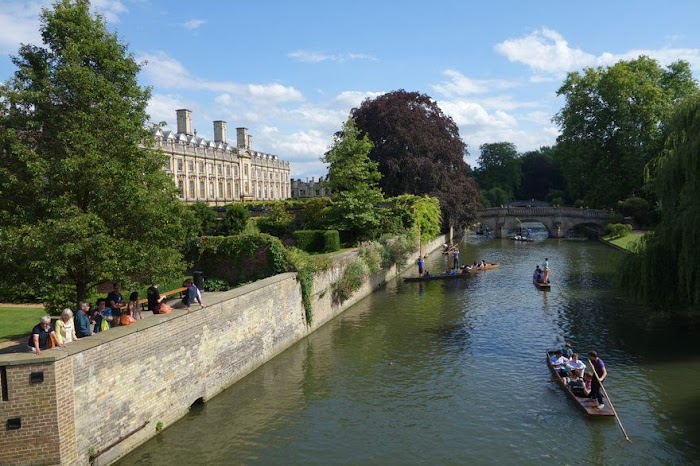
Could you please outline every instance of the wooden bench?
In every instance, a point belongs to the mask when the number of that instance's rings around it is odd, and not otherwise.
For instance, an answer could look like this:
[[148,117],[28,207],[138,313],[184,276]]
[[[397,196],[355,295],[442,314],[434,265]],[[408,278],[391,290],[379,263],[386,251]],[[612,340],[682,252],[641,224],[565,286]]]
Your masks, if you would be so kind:
[[[183,298],[183,293],[187,291],[188,287],[181,287],[161,293],[161,297],[167,297],[177,293],[180,298]],[[148,303],[148,298],[139,299],[138,303],[141,307],[142,311],[147,311]]]

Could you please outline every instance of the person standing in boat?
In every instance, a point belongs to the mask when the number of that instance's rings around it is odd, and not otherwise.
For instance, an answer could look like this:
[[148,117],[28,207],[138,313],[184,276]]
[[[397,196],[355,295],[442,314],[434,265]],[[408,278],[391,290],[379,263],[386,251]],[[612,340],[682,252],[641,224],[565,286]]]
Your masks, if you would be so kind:
[[453,251],[453,269],[455,269],[459,268],[459,251],[456,246]]
[[545,284],[549,283],[549,271],[548,258],[545,258],[544,264],[543,281]]
[[419,257],[417,260],[418,273],[419,277],[422,277],[424,272],[424,261],[422,257]]
[[593,376],[591,383],[591,390],[590,397],[595,398],[598,402],[598,409],[604,409],[603,397],[601,390],[601,383],[607,375],[607,370],[605,364],[602,359],[599,358],[596,351],[591,351],[588,355],[594,370],[598,377]]

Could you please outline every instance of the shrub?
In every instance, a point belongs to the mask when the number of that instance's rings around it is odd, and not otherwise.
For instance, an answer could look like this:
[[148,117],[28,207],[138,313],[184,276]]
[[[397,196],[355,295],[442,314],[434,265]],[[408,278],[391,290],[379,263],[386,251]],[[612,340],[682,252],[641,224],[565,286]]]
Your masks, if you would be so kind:
[[380,243],[372,241],[359,249],[359,255],[363,258],[371,273],[375,273],[381,270],[382,267],[384,248]]
[[214,292],[219,291],[226,291],[231,288],[229,284],[224,280],[219,279],[215,278],[211,278],[204,281],[204,291],[210,291]]
[[341,303],[348,299],[353,293],[358,290],[369,276],[370,272],[369,268],[365,262],[361,257],[357,257],[349,263],[340,279],[333,284],[333,300],[337,303]]
[[250,212],[247,207],[240,203],[231,203],[226,205],[220,224],[219,230],[219,234],[223,236],[229,236],[239,234],[243,232],[250,217]]
[[606,227],[606,231],[610,238],[614,239],[623,237],[631,233],[632,229],[632,225],[624,224],[617,223],[615,224],[608,224]]
[[332,252],[340,250],[340,238],[338,230],[300,230],[293,233],[296,247],[308,252]]
[[269,207],[266,215],[257,219],[257,225],[261,232],[264,233],[281,238],[289,234],[293,218],[291,214],[288,213],[284,205],[280,203],[278,203]]

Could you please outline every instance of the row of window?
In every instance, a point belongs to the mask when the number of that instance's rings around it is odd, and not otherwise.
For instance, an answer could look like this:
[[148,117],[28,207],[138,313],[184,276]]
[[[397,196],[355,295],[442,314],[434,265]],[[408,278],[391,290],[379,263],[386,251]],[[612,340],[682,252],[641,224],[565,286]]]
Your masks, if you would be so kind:
[[[212,180],[208,182],[208,195],[207,197],[206,182],[200,179],[198,195],[200,199],[208,198],[213,198],[229,200],[240,199],[241,195],[241,185],[237,181],[233,186],[231,181],[219,181],[215,184]],[[258,199],[264,200],[269,199],[287,199],[287,196],[282,194],[283,186],[279,185],[268,186],[268,184],[258,183],[252,188],[256,191],[253,195]],[[198,196],[195,190],[195,179],[189,179],[187,194],[185,192],[185,184],[183,179],[178,179],[178,186],[180,198],[194,198]],[[233,190],[232,187],[235,187],[235,197],[232,197]],[[249,194],[246,189],[245,195]]]
[[[271,181],[281,181],[283,174],[279,172],[268,171],[267,173],[259,168],[254,168],[253,175],[255,179],[263,179],[267,178]],[[215,165],[212,163],[206,163],[202,161],[197,163],[198,174],[214,174]],[[225,176],[231,176],[231,165],[224,165],[220,163],[216,165],[216,175],[223,175],[225,170]],[[184,159],[176,159],[176,170],[180,173],[184,171]],[[189,159],[187,162],[188,173],[195,173],[195,161]],[[233,165],[233,177],[239,177],[239,169],[237,165]],[[244,173],[246,177],[248,174],[248,165],[244,165]]]

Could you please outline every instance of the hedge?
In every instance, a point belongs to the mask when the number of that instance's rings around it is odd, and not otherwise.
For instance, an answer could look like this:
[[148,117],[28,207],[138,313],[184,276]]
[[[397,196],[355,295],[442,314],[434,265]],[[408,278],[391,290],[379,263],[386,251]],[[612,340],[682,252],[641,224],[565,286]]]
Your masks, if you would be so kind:
[[338,230],[299,230],[294,233],[295,246],[307,252],[332,252],[340,250],[340,238]]

